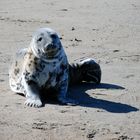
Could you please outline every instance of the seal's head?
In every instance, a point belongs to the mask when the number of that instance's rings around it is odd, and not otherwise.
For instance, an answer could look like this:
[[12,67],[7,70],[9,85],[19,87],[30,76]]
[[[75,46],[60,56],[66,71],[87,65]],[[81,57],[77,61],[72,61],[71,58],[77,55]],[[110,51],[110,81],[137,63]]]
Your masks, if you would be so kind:
[[44,57],[42,58],[48,59],[56,57],[56,56],[60,54],[59,53],[62,48],[62,46],[59,38],[56,32],[53,30],[49,28],[42,28],[38,30],[37,30],[33,36],[31,43],[31,48],[33,52],[36,55],[34,56],[40,57]]

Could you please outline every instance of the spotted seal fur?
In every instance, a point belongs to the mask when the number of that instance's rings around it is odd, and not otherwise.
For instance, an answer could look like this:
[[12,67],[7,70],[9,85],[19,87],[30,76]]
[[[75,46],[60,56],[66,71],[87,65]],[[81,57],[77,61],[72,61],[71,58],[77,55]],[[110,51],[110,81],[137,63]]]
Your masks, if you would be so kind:
[[68,85],[70,85],[84,81],[91,81],[96,83],[100,83],[101,77],[101,70],[99,64],[98,64],[92,59],[87,59],[80,62],[76,64],[69,64],[66,55],[59,38],[56,32],[53,30],[49,28],[42,28],[38,30],[37,30],[33,36],[29,47],[27,48],[21,49],[16,55],[16,57],[10,69],[9,74],[9,81],[11,90],[17,93],[21,93],[26,96],[26,98],[25,105],[30,106],[36,107],[40,107],[42,106],[41,95],[41,90],[43,89],[48,90],[46,89],[53,88],[58,92],[57,97],[60,102],[64,104],[77,104],[77,102],[76,101],[69,98],[67,96]]

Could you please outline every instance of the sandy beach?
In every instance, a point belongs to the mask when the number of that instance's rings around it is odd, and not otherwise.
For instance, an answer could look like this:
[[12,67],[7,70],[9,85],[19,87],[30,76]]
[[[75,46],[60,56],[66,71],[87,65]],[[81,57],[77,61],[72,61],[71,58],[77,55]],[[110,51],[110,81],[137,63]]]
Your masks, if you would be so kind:
[[[94,0],[50,0],[52,1],[44,0],[1,0],[0,3],[0,140],[140,140],[140,55],[140,0],[102,0],[98,1]],[[61,39],[64,48],[68,56],[69,62],[76,62],[86,58],[93,58],[100,64],[102,71],[102,77],[101,84],[97,86],[91,83],[86,83],[69,88],[70,97],[80,102],[79,106],[63,106],[56,103],[46,103],[44,107],[40,108],[31,108],[24,105],[25,98],[12,92],[9,87],[8,72],[13,57],[20,48],[28,47],[30,43],[33,34],[39,27],[49,27],[57,31]]]

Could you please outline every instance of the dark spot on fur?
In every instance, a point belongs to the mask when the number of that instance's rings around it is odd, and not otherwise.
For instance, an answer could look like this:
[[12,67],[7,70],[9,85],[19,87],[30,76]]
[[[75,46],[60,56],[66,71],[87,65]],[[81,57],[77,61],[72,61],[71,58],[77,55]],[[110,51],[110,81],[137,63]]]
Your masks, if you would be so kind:
[[34,64],[37,65],[37,62],[35,60]]
[[36,71],[41,72],[44,70],[40,67],[37,67],[36,65],[36,69],[35,67]]
[[15,89],[19,90],[22,86],[21,85],[21,83],[18,83],[16,84],[17,88]]
[[31,63],[33,63],[32,59],[30,62]]
[[39,60],[38,59],[36,56],[34,59],[35,62]]
[[28,54],[29,56],[29,58],[30,60],[32,55],[34,55],[30,52]]
[[20,69],[18,68],[14,70],[14,74],[17,75],[19,73]]
[[19,90],[21,88],[17,87],[16,90]]
[[34,75],[26,71],[24,75],[25,80],[28,84],[30,81],[36,81],[36,75]]
[[30,72],[29,73],[26,69],[25,72],[23,74],[25,77],[26,82],[29,78]]
[[56,62],[53,62],[53,66],[55,67],[56,66]]
[[37,77],[34,75],[31,76],[35,79]]
[[63,75],[64,74],[63,71],[61,73],[57,74],[56,80],[57,84],[60,80],[60,79]]
[[37,84],[32,80],[30,80],[26,83],[28,83],[28,85]]
[[62,57],[59,57],[58,60],[61,61],[62,59]]
[[36,71],[41,72],[44,70],[45,66],[45,65],[41,63],[39,64],[36,62],[34,62],[35,67]]
[[30,67],[31,65],[31,63],[27,65]]
[[29,75],[31,73],[26,70],[24,74],[27,75]]
[[60,52],[61,48],[61,47],[59,47],[58,49]]
[[41,52],[39,48],[38,51],[39,55]]
[[40,66],[42,70],[45,68],[45,64],[41,63]]
[[63,71],[67,69],[67,65],[63,64],[62,63],[60,67]]

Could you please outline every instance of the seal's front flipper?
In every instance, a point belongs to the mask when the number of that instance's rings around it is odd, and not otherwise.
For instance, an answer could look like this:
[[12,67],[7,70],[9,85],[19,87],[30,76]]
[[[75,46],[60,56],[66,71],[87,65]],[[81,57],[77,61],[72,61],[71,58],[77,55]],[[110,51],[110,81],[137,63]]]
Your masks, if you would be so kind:
[[27,106],[31,107],[35,107],[38,108],[42,106],[42,102],[40,96],[39,90],[40,92],[40,90],[38,86],[35,82],[31,81],[30,81],[27,79],[22,80],[24,81],[24,86],[25,90],[26,100],[24,104]]

